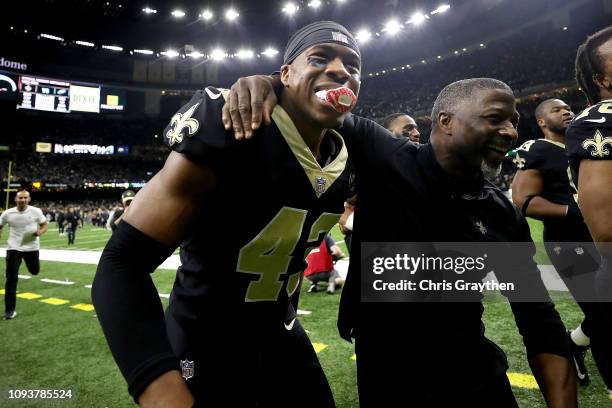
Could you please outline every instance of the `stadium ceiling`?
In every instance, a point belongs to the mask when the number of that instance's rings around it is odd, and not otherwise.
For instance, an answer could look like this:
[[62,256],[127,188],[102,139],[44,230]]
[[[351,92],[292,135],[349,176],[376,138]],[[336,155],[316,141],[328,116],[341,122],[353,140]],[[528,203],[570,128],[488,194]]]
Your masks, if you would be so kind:
[[2,6],[9,9],[1,23],[20,35],[40,38],[41,42],[60,39],[67,45],[76,45],[108,50],[128,53],[137,49],[144,57],[149,50],[158,53],[169,50],[174,51],[163,55],[174,58],[174,52],[187,53],[184,45],[192,45],[195,50],[211,54],[215,51],[226,50],[233,53],[244,50],[260,53],[270,47],[281,51],[287,39],[297,28],[316,20],[329,19],[342,23],[355,33],[370,38],[363,46],[363,52],[368,61],[363,70],[387,66],[401,60],[413,60],[488,41],[503,31],[508,31],[573,3],[585,3],[589,0],[420,0],[416,1],[396,0],[275,0],[268,1],[252,0],[214,1],[160,0],[23,0],[19,2],[8,2]]

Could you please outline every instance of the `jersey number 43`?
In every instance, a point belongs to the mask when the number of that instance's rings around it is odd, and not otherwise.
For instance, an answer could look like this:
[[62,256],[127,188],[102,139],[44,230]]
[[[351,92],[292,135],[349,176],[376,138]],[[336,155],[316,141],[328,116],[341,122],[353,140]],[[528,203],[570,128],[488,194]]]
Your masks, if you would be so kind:
[[[284,283],[280,276],[286,274],[301,236],[307,216],[306,210],[287,207],[283,207],[266,226],[262,229],[260,233],[241,249],[238,258],[237,271],[250,274],[257,275],[258,279],[250,283],[245,296],[245,302],[273,301],[277,300]],[[306,247],[317,247],[321,234],[325,234],[338,222],[340,215],[331,213],[322,213],[312,225],[306,243]],[[286,291],[289,297],[295,290],[300,281],[301,273],[293,273],[287,279]]]

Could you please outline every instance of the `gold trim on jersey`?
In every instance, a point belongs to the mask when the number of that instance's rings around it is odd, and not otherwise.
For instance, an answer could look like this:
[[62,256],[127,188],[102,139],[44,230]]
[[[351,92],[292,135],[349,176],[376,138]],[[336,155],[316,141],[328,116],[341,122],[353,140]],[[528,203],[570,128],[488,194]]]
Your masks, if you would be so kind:
[[342,137],[336,130],[328,129],[330,136],[335,138],[341,143],[342,147],[339,153],[333,161],[326,166],[322,168],[307,145],[287,113],[280,105],[276,105],[272,113],[272,118],[293,153],[304,170],[317,196],[320,197],[329,189],[346,168],[348,153]]
[[548,139],[543,138],[539,139],[557,146],[562,148],[565,149],[565,144],[564,144],[560,142],[555,141]]

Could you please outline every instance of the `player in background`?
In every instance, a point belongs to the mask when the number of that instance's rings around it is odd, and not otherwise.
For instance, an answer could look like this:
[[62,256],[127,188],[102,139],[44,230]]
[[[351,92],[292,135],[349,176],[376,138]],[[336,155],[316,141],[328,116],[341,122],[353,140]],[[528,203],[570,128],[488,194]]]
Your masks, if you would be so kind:
[[[287,44],[281,69],[283,103],[272,110],[272,121],[255,132],[259,136],[246,144],[236,141],[232,132],[226,132],[220,118],[226,92],[212,87],[197,92],[190,102],[176,113],[164,132],[165,141],[172,150],[163,168],[137,195],[103,252],[92,289],[93,303],[111,350],[135,400],[144,406],[190,407],[195,404],[207,407],[334,407],[331,391],[313,348],[291,305],[291,298],[300,283],[307,249],[318,246],[342,213],[344,200],[351,196],[351,168],[342,136],[329,128],[337,128],[355,102],[359,90],[361,58],[355,39],[342,25],[326,21],[309,24],[296,32]],[[149,274],[181,243],[181,261],[165,320],[161,304]],[[345,103],[343,113],[318,95],[332,90]],[[307,386],[306,392],[299,392],[300,385]]]
[[121,198],[122,208],[115,210],[110,218],[108,223],[112,231],[114,231],[124,215],[135,196],[135,192],[131,190],[127,190],[122,193]]
[[9,234],[7,243],[6,260],[5,305],[4,320],[16,318],[16,297],[18,278],[18,272],[23,259],[29,272],[33,275],[37,275],[40,270],[39,254],[40,244],[39,237],[48,230],[48,221],[39,208],[29,205],[31,198],[28,191],[22,190],[15,195],[16,207],[8,209],[0,215],[0,238],[4,226],[9,225]]
[[[549,99],[540,103],[535,110],[535,118],[545,138],[527,141],[517,150],[514,161],[518,169],[512,185],[513,202],[521,209],[524,215],[541,220],[545,223],[543,237],[547,254],[555,268],[578,303],[585,316],[583,322],[570,333],[575,363],[579,382],[585,386],[590,382],[584,359],[593,332],[607,332],[606,341],[595,341],[595,348],[601,348],[605,344],[612,344],[611,329],[606,330],[605,313],[612,312],[604,310],[607,304],[596,302],[597,296],[594,290],[596,272],[599,267],[599,258],[591,237],[574,197],[576,191],[570,183],[568,176],[568,163],[565,151],[565,133],[574,116],[569,105],[559,99]],[[612,364],[611,346],[592,352],[597,361],[597,365],[603,367]],[[604,374],[610,369],[603,369]]]
[[[597,287],[600,302],[612,302],[612,25],[591,35],[578,48],[575,65],[577,83],[586,96],[590,106],[575,117],[566,134],[566,149],[569,160],[572,179],[578,190],[578,202],[580,209],[601,257],[601,264],[597,276]],[[598,359],[596,355],[598,349],[606,351],[602,358],[608,355],[612,344],[609,340],[605,342],[607,330],[612,326],[612,314],[607,313],[606,332],[593,332],[590,341],[591,347],[596,363]],[[606,366],[597,366],[608,388],[608,394],[612,399],[612,367],[608,356]],[[598,347],[597,342],[602,342]]]
[[383,120],[382,125],[384,127],[398,137],[406,137],[414,143],[420,143],[420,133],[416,121],[410,116],[404,113],[394,113],[389,115]]

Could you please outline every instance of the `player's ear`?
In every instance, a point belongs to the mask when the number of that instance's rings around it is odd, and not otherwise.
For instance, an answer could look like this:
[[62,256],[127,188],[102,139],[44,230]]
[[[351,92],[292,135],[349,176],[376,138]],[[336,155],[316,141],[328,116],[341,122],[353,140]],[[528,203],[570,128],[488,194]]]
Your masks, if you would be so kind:
[[449,112],[442,111],[438,114],[437,118],[438,124],[438,128],[444,133],[448,135],[452,135],[452,121],[453,115]]
[[542,128],[546,127],[544,119],[540,118],[538,118],[537,121],[538,126]]
[[290,65],[288,64],[284,64],[286,65],[281,66],[280,73],[280,77],[281,81],[284,86],[288,86],[289,81],[289,77]]
[[598,73],[594,74],[592,78],[594,82],[598,87],[603,88],[609,90],[612,88],[612,80],[606,76]]

